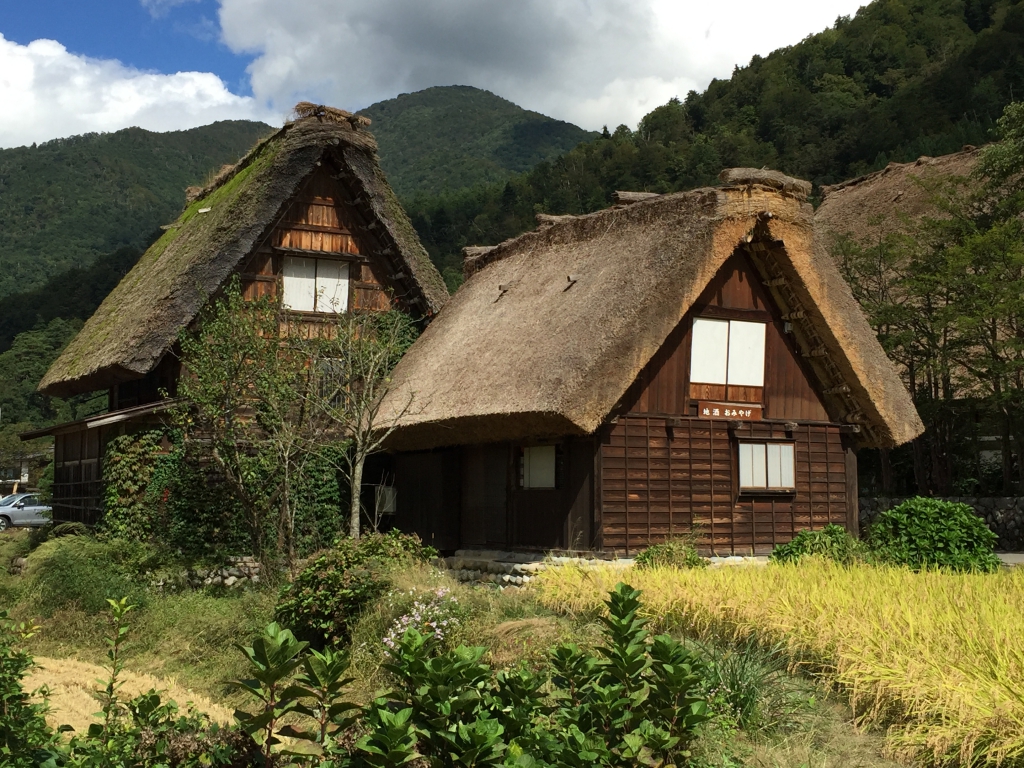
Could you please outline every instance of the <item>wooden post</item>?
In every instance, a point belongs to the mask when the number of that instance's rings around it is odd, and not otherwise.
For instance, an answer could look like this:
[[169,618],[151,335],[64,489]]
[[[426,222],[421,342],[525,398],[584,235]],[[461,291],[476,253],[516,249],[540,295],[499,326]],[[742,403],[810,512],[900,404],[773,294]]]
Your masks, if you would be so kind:
[[858,468],[856,450],[851,440],[844,437],[845,466],[846,478],[847,515],[847,530],[853,536],[859,539],[859,505]]

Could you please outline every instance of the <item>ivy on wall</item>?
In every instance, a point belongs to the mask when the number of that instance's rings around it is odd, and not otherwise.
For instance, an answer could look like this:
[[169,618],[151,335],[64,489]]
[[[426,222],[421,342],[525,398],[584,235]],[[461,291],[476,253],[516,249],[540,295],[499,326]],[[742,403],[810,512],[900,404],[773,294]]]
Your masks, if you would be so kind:
[[[170,547],[190,559],[220,559],[227,555],[251,554],[254,550],[251,531],[238,504],[224,480],[175,429],[154,429],[115,437],[107,445],[103,466],[104,508],[100,526],[109,536],[127,540],[157,543]],[[345,527],[348,518],[342,512],[342,496],[337,469],[337,458],[329,456],[329,447],[306,462],[296,485],[293,502],[296,507],[296,544],[299,556],[304,556],[330,545]],[[269,527],[277,523],[272,514],[264,524]]]

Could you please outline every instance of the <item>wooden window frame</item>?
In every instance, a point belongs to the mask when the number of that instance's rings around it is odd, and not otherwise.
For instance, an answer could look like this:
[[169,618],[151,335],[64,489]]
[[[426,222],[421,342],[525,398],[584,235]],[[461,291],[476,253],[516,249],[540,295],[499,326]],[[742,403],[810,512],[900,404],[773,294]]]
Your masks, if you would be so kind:
[[[515,486],[516,490],[524,492],[550,492],[562,490],[564,483],[564,457],[565,453],[561,443],[547,443],[541,442],[518,445],[516,449],[516,467]],[[554,481],[554,486],[542,487],[526,487],[525,482],[525,453],[528,448],[553,447],[555,452]]]
[[[794,497],[797,492],[796,441],[790,438],[783,439],[775,438],[758,438],[736,437],[734,441],[735,473],[734,477],[738,496],[743,497],[770,496]],[[740,448],[741,444],[758,445],[764,445],[767,454],[767,445],[783,445],[790,446],[793,452],[793,486],[787,487],[746,487],[742,485],[741,477],[740,456]],[[767,477],[767,455],[766,457],[766,479]]]
[[[288,249],[274,249],[281,252],[280,265],[277,270],[279,283],[281,307],[287,311],[302,316],[324,317],[342,315],[351,311],[354,299],[354,281],[352,275],[354,263],[360,263],[359,259],[346,254]],[[314,310],[295,309],[284,305],[285,287],[284,260],[288,258],[312,259],[314,263]],[[348,267],[348,274],[345,279],[346,285],[345,297],[347,302],[343,311],[327,311],[316,308],[319,301],[319,293],[315,290],[317,277],[319,273],[318,261],[328,261],[345,263]]]

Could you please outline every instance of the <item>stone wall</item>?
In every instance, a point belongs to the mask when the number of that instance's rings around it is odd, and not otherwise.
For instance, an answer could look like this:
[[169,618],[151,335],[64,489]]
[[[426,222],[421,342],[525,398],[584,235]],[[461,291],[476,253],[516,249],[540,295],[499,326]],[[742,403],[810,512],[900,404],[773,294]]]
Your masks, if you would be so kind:
[[[963,503],[971,506],[999,538],[996,548],[1000,550],[1024,550],[1024,497],[997,497],[993,498],[975,497],[950,497],[942,500]],[[860,497],[859,502],[859,516],[862,529],[880,512],[890,509],[906,500],[905,498],[872,498]]]

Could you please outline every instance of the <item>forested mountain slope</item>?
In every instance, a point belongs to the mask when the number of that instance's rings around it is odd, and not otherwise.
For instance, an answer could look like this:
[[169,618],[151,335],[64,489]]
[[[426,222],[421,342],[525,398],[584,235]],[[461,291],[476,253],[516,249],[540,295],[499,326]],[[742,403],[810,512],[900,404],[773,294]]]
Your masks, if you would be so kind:
[[613,189],[667,192],[713,183],[723,166],[768,166],[820,184],[833,183],[896,162],[955,151],[963,145],[985,143],[1005,104],[1024,95],[1024,3],[1019,0],[876,0],[851,18],[840,18],[833,27],[736,69],[730,79],[712,82],[706,92],[675,99],[649,113],[634,132],[624,126],[508,182],[432,198],[418,198],[409,208],[421,237],[451,283],[457,280],[462,245],[493,244],[533,226],[533,212],[581,213],[607,206]]
[[107,134],[92,134],[51,141],[38,146],[0,149],[0,298],[40,287],[48,279],[69,269],[88,267],[96,258],[124,247],[143,248],[154,230],[175,218],[184,205],[184,187],[202,182],[222,164],[235,162],[259,138],[272,129],[268,125],[247,121],[224,121],[192,130],[161,133],[131,128]]
[[598,135],[570,124],[522,108],[490,92],[467,86],[446,86],[430,88],[377,103],[361,111],[373,121],[370,127],[378,142],[382,164],[390,182],[401,197],[423,194],[432,195],[485,183],[503,181],[514,173],[527,171],[543,160],[551,160]]

